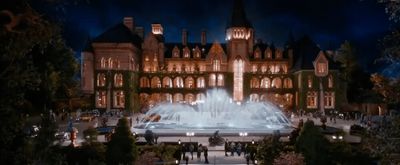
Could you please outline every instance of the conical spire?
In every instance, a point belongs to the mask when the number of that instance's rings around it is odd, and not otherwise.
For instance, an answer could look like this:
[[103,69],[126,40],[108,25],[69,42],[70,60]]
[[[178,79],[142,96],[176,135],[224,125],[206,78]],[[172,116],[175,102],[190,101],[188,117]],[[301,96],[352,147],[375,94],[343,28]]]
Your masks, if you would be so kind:
[[248,20],[246,16],[245,10],[244,9],[244,5],[242,0],[234,0],[234,3],[232,15],[231,19],[228,25],[228,29],[230,27],[245,27],[252,28],[252,26],[250,22]]

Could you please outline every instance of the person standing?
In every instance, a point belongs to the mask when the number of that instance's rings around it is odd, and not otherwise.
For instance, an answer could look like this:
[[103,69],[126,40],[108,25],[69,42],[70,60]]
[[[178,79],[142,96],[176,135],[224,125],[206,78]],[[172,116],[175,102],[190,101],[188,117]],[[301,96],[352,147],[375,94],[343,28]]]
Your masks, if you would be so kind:
[[236,150],[239,157],[241,154],[242,146],[240,142],[239,142],[237,146],[237,149]]
[[209,164],[208,157],[208,150],[207,146],[204,146],[203,150],[204,150],[205,164]]
[[203,150],[202,144],[199,144],[197,151],[197,157],[198,161],[201,161],[201,154]]
[[193,146],[192,142],[189,146],[189,151],[191,155],[191,160],[193,160],[194,144]]
[[225,152],[225,156],[228,156],[227,151],[228,153],[229,146],[228,139],[225,140],[224,148]]
[[231,142],[230,144],[230,148],[231,156],[234,156],[235,146],[234,142]]
[[182,148],[183,160],[185,158],[186,154],[186,148],[185,144],[182,144]]

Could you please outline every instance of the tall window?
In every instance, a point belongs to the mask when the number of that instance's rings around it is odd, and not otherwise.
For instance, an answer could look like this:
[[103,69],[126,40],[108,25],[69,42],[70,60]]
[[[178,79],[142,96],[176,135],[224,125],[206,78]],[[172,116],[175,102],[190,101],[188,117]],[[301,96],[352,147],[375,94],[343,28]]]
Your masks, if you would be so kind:
[[251,79],[250,88],[259,88],[259,79],[258,79],[254,77]]
[[308,88],[312,88],[312,83],[313,85],[312,81],[312,77],[310,76],[308,76],[307,83]]
[[262,79],[261,82],[261,88],[270,88],[270,79],[266,77]]
[[213,71],[220,71],[220,67],[221,63],[220,65],[220,60],[216,59],[214,60],[213,61]]
[[252,67],[252,72],[255,73],[257,72],[257,65],[254,64]]
[[308,92],[307,95],[307,108],[309,108],[313,109],[317,108],[317,92]]
[[292,82],[293,81],[289,78],[286,78],[284,79],[283,88],[292,88],[293,87]]
[[145,88],[149,88],[150,86],[149,79],[147,77],[144,77],[140,78],[140,87]]
[[262,65],[261,69],[262,73],[268,72],[267,71],[267,66],[263,65]]
[[114,83],[115,87],[121,87],[123,84],[123,75],[119,73],[120,74],[115,74],[114,79]]
[[328,80],[328,88],[333,88],[333,76],[331,75],[329,75]]
[[234,62],[234,82],[234,91],[233,96],[234,94],[234,100],[237,101],[242,101],[243,99],[243,79],[244,63],[242,59],[236,59]]
[[164,88],[172,88],[173,87],[172,83],[172,79],[168,77],[164,77],[163,80],[163,84]]
[[160,77],[153,77],[151,80],[151,88],[161,88],[161,82],[159,78]]
[[282,88],[282,83],[281,79],[277,77],[278,78],[274,78],[272,82],[272,87],[275,88]]
[[224,86],[224,75],[222,74],[218,74],[217,81],[217,86]]
[[101,86],[99,87],[105,86],[106,82],[106,77],[104,73],[99,73],[97,77],[97,86]]
[[119,108],[124,108],[125,103],[125,99],[124,92],[122,91],[115,91],[114,94],[114,107]]
[[216,75],[215,74],[211,74],[209,77],[209,86],[212,87],[216,86]]
[[174,80],[174,87],[177,88],[183,88],[184,86],[183,79],[180,77],[176,77]]
[[114,62],[113,64],[113,60],[114,59],[110,58],[109,57],[107,67],[109,68],[113,68]]
[[325,92],[324,97],[324,104],[325,108],[336,108],[334,107],[335,97],[334,92]]
[[106,92],[104,91],[97,91],[96,94],[96,107],[101,108],[107,107],[106,106]]
[[187,77],[185,80],[185,88],[194,88],[194,79],[191,77]]
[[327,70],[327,64],[322,62],[318,63],[317,64],[317,72],[322,74],[326,72]]
[[106,67],[106,60],[102,57],[100,61],[101,66],[99,67],[104,68]]
[[197,88],[204,88],[205,86],[205,81],[204,77],[200,77],[198,78],[197,79]]

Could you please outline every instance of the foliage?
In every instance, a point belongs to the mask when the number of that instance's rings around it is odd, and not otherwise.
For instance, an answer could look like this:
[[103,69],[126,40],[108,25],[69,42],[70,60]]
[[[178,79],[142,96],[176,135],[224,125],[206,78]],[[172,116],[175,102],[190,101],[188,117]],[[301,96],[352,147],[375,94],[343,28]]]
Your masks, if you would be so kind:
[[330,164],[328,157],[329,157],[329,142],[323,135],[320,131],[319,128],[314,125],[313,121],[306,121],[300,133],[300,135],[297,139],[295,146],[296,152],[300,152],[304,155],[306,164],[314,165],[321,164]]
[[400,133],[400,117],[396,116],[391,119],[391,121],[384,121],[380,124],[379,128],[369,130],[363,138],[362,145],[362,149],[366,151],[373,157],[377,158],[381,158],[383,164],[390,162],[390,163],[399,164],[399,160],[394,158],[392,154],[395,153],[400,153],[400,139],[399,141]]
[[400,12],[400,1],[398,0],[377,0],[378,3],[382,3],[385,4],[385,11],[388,15],[389,16],[389,20],[391,20],[395,22],[398,22],[400,20],[399,16]]
[[373,90],[380,94],[382,97],[383,95],[384,100],[387,104],[397,106],[395,107],[399,108],[400,100],[400,78],[396,79],[391,79],[375,73],[371,75],[371,81],[372,81],[374,85]]
[[152,164],[156,161],[170,162],[174,162],[176,159],[175,157],[174,159],[174,154],[178,151],[178,147],[176,146],[169,145],[165,145],[162,143],[159,145],[148,145],[139,147],[140,154],[139,155],[137,161],[136,159],[136,163],[137,165],[140,161],[141,164]]
[[283,148],[282,144],[279,141],[279,137],[266,137],[259,143],[257,149],[257,153],[256,157],[260,164],[271,164],[273,163],[275,158],[278,156]]
[[274,160],[273,164],[276,165],[304,165],[304,158],[301,154],[293,152],[281,152],[279,156],[276,158]]
[[96,129],[92,127],[90,127],[83,132],[86,139],[86,140],[83,144],[82,142],[82,147],[81,147],[88,161],[92,162],[92,163],[96,162],[98,163],[105,162],[105,158],[106,148],[104,144],[97,141],[97,139],[98,133]]
[[115,132],[112,136],[110,141],[107,147],[106,154],[106,160],[107,164],[133,164],[133,163],[137,158],[138,153],[137,148],[135,144],[135,139],[131,132],[130,133],[129,124],[127,118],[123,118],[119,119]]
[[370,157],[367,153],[362,151],[359,147],[354,147],[349,144],[345,142],[335,142],[337,143],[332,143],[330,146],[330,156],[331,161],[335,164],[352,165],[359,165],[370,164],[372,163],[372,159]]

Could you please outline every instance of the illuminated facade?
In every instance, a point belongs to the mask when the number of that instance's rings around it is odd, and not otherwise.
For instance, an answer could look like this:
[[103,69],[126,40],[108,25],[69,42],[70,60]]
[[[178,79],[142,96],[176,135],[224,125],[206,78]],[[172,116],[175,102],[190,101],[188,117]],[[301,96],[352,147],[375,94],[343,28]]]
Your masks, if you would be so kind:
[[143,27],[136,27],[132,17],[125,17],[122,23],[117,25],[90,41],[82,54],[81,84],[83,92],[93,97],[94,107],[100,109],[134,109],[144,111],[160,102],[196,104],[203,100],[208,89],[217,88],[226,89],[236,103],[270,101],[287,110],[317,110],[318,92],[317,78],[313,73],[313,62],[321,52],[328,60],[318,65],[322,71],[330,66],[329,75],[322,80],[325,85],[325,106],[327,110],[337,108],[337,96],[335,92],[339,89],[337,81],[337,71],[328,56],[322,51],[309,39],[305,37],[297,41],[291,39],[281,48],[255,40],[253,27],[246,17],[241,1],[235,1],[232,17],[226,29],[226,43],[207,43],[206,31],[201,32],[199,43],[189,43],[187,30],[182,30],[182,43],[169,43],[164,40],[164,27],[160,24],[151,24],[151,33],[144,35]]

